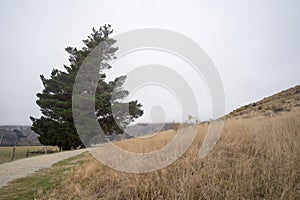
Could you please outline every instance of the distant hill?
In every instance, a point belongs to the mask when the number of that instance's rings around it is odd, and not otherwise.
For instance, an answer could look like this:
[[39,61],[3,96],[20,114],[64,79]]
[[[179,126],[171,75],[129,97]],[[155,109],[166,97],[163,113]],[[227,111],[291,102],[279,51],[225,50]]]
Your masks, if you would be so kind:
[[155,133],[172,129],[174,129],[175,124],[173,123],[164,123],[166,124],[160,123],[137,123],[139,124],[132,125],[127,127],[125,130],[126,133],[132,136],[137,137]]
[[290,112],[291,110],[295,110],[300,109],[300,85],[291,88],[280,92],[268,97],[254,103],[249,104],[236,109],[227,115],[226,118],[244,118],[261,115],[270,116],[281,113],[282,112]]
[[[41,145],[37,137],[38,137],[38,134],[37,134],[31,130],[30,126],[0,126],[0,141],[1,145],[0,146],[11,146],[15,144],[19,146],[36,146]],[[2,142],[1,140],[2,137]]]

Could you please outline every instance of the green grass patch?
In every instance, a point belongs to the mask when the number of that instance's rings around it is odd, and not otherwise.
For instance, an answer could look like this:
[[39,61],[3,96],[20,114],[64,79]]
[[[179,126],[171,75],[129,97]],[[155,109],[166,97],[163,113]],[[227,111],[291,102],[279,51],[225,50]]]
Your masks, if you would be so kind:
[[43,196],[47,193],[56,188],[60,186],[63,179],[70,171],[75,165],[81,165],[84,159],[88,153],[86,152],[76,156],[59,162],[55,164],[50,168],[40,170],[32,175],[24,178],[17,179],[11,182],[6,186],[0,189],[0,200],[7,200],[30,199],[37,199]]

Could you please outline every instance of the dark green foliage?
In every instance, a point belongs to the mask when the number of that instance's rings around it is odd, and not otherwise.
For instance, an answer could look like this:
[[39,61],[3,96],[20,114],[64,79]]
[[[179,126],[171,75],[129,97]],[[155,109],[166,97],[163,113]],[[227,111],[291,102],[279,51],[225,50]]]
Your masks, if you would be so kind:
[[[94,74],[99,81],[96,89],[95,102],[95,120],[98,121],[105,134],[110,134],[113,132],[122,134],[123,132],[116,122],[112,113],[112,105],[117,106],[124,107],[125,103],[120,101],[129,94],[122,86],[127,76],[121,76],[110,82],[105,81],[106,76],[104,71],[112,67],[107,63],[115,58],[114,54],[118,50],[114,45],[116,41],[108,37],[112,32],[110,25],[106,25],[97,30],[93,29],[91,36],[84,40],[85,47],[79,50],[77,48],[67,47],[65,50],[71,55],[69,56],[70,66],[64,66],[65,72],[53,68],[50,78],[48,79],[41,75],[41,79],[44,86],[43,92],[37,94],[38,99],[36,102],[40,108],[43,116],[39,118],[30,117],[33,123],[31,129],[40,135],[39,139],[42,144],[47,145],[57,145],[63,149],[69,149],[84,146],[77,133],[74,123],[72,108],[72,100],[73,86],[78,72],[89,53],[99,45],[105,43],[105,49],[101,49],[101,58],[96,58],[87,64],[99,66],[99,73]],[[134,120],[142,115],[141,104],[136,101],[131,101],[129,104],[129,112],[120,114],[118,122],[124,127]],[[82,112],[83,118],[91,118],[89,113]],[[86,129],[87,135],[94,135],[93,130]],[[81,100],[88,102],[89,98],[87,94],[87,99]],[[92,91],[84,91],[89,94],[92,94]],[[84,80],[91,78],[87,75]],[[81,82],[83,88],[85,83]]]

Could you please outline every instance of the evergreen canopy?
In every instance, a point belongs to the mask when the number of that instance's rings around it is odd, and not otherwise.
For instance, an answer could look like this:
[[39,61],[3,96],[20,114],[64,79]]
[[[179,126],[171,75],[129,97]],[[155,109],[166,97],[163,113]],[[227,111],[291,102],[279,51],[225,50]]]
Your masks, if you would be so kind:
[[123,102],[121,100],[128,96],[128,91],[124,90],[122,86],[127,76],[121,76],[110,82],[106,82],[105,70],[110,69],[109,61],[115,59],[115,52],[119,49],[112,46],[117,42],[108,36],[112,33],[111,25],[103,25],[98,30],[92,29],[92,34],[83,42],[86,46],[79,50],[70,46],[65,49],[70,55],[69,59],[70,65],[68,66],[64,65],[65,71],[53,69],[49,80],[42,75],[40,77],[42,81],[44,88],[42,92],[37,94],[38,99],[36,102],[40,108],[42,115],[40,118],[29,117],[33,121],[32,130],[39,134],[39,139],[42,144],[47,145],[56,145],[65,150],[84,146],[77,133],[74,123],[72,108],[72,96],[74,83],[79,69],[89,53],[101,43],[105,42],[105,49],[102,53],[99,69],[99,79],[95,94],[95,116],[105,134],[117,133],[122,134],[122,129],[131,122],[142,115],[141,104],[136,101],[127,102],[129,107],[129,113],[116,120],[122,123],[122,128],[119,127],[114,118],[112,110],[112,105],[122,107]]

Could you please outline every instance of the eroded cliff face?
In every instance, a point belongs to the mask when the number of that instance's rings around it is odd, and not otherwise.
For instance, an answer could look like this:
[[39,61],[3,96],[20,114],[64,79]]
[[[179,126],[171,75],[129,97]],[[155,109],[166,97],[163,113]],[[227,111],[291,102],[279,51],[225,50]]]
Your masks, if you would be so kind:
[[15,125],[17,126],[0,126],[0,146],[10,146],[14,145],[23,146],[36,146],[41,145],[37,137],[38,137],[38,134],[37,134],[31,130],[30,126],[21,126]]

